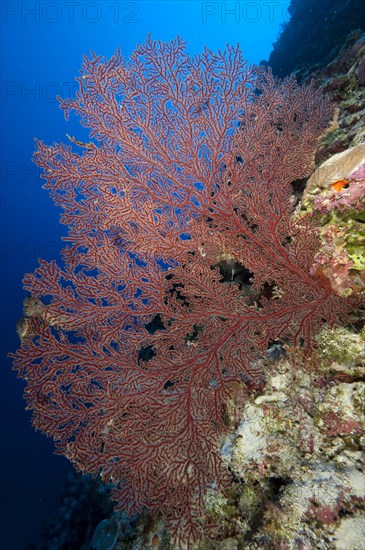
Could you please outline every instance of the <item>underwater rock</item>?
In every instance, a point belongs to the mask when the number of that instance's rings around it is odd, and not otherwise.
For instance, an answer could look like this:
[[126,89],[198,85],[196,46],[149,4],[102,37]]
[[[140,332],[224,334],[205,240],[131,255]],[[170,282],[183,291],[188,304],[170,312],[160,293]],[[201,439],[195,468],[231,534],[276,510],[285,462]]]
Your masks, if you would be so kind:
[[330,372],[336,375],[345,374],[349,375],[347,381],[352,381],[356,379],[361,379],[365,377],[365,351],[364,347],[365,335],[365,328],[358,334],[350,331],[342,327],[328,328],[321,331],[315,338],[317,346],[317,358],[318,360],[317,367],[319,371]]
[[94,550],[113,550],[117,541],[119,534],[119,529],[121,521],[120,514],[113,514],[111,518],[102,520],[98,525],[95,531],[92,539],[91,546]]
[[[282,360],[273,365],[264,393],[258,397],[252,396],[244,407],[241,421],[224,454],[227,464],[246,489],[262,496],[260,521],[247,538],[248,529],[242,534],[246,549],[273,548],[360,548],[358,535],[346,546],[340,546],[343,532],[343,518],[356,518],[356,524],[365,523],[365,478],[363,470],[363,407],[365,395],[363,337],[345,329],[327,329],[318,338],[319,349],[324,348],[324,353],[316,355],[315,361],[309,362],[303,357],[301,362],[297,349],[293,364],[293,357]],[[346,370],[359,378],[356,382],[345,383],[339,374]],[[343,353],[348,341],[348,353]],[[344,364],[339,364],[343,356]]]
[[360,549],[364,547],[365,533],[365,526],[364,517],[360,516],[354,516],[356,517],[344,518],[340,523],[340,524],[334,533],[334,546],[336,550],[342,550],[346,547],[346,550],[356,549]]
[[306,214],[315,219],[319,228],[319,234],[321,245],[311,269],[311,275],[323,274],[329,279],[332,289],[338,294],[344,297],[362,293],[365,288],[365,174],[365,143],[353,147],[331,157],[318,168],[308,180],[301,204],[297,210],[299,215]]
[[275,75],[281,78],[293,72],[297,75],[299,81],[330,62],[338,54],[350,31],[354,29],[365,29],[365,16],[363,8],[363,0],[291,0],[288,11],[291,17],[290,21],[283,26],[281,34],[275,43],[269,59],[269,64],[272,68]]
[[[266,358],[268,374],[265,388],[254,392],[236,388],[235,401],[229,409],[229,424],[235,426],[231,434],[222,443],[220,455],[232,474],[232,484],[223,495],[214,483],[208,489],[205,501],[205,510],[208,518],[209,534],[198,543],[189,546],[189,550],[257,550],[279,548],[309,550],[358,550],[365,521],[365,484],[363,448],[365,441],[363,433],[363,408],[365,397],[365,358],[363,345],[365,330],[359,334],[345,328],[326,328],[316,337],[314,354],[309,359],[300,348],[293,348],[281,343],[285,354],[281,353],[276,359]],[[93,547],[99,550],[175,550],[164,522],[145,513],[129,518],[124,512],[94,524]],[[351,535],[346,538],[347,528],[352,528]],[[245,392],[243,399],[239,399],[239,392]]]
[[365,289],[365,155],[365,127],[363,122],[365,115],[365,91],[362,81],[362,76],[365,59],[365,34],[354,30],[348,36],[346,41],[331,62],[324,67],[312,67],[306,75],[302,75],[303,82],[315,81],[316,85],[331,96],[334,103],[334,116],[332,124],[321,136],[315,158],[316,168],[307,183],[297,212],[299,216],[304,214],[313,217],[318,224],[321,246],[311,270],[312,275],[325,276],[329,279],[332,289],[341,296],[360,295]]
[[365,115],[365,90],[362,80],[363,68],[365,64],[365,35],[358,32],[352,32],[336,58],[326,67],[308,74],[304,82],[314,79],[317,86],[322,88],[325,93],[329,93],[335,105],[335,118],[333,127],[324,133],[318,147],[315,158],[317,167],[332,155],[342,152],[365,141],[365,127],[363,122]]
[[365,142],[332,156],[323,163],[314,172],[308,180],[303,197],[304,201],[310,196],[324,189],[330,189],[336,181],[346,180],[351,178],[355,179],[359,168],[365,165]]

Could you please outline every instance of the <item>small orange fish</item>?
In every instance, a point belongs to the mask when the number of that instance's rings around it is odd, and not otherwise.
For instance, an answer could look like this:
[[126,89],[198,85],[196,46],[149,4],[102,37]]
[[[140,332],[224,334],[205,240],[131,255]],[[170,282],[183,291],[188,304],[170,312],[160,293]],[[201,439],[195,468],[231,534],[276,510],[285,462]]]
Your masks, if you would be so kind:
[[350,183],[348,179],[343,179],[345,180],[338,180],[332,183],[330,186],[331,189],[334,189],[338,192],[342,191],[343,189],[344,188],[349,186],[349,182]]
[[152,547],[154,548],[158,545],[159,539],[158,535],[157,534],[154,534],[153,538],[152,536]]

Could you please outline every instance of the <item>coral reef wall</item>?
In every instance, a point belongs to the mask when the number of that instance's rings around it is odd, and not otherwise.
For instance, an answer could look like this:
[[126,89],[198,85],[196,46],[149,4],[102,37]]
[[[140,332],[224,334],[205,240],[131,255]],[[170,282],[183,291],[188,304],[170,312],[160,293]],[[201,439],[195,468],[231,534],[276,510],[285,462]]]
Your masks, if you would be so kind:
[[345,42],[350,31],[358,29],[365,31],[365,13],[363,0],[292,0],[288,10],[291,16],[290,20],[286,25],[274,46],[268,62],[276,76],[284,77],[294,72],[299,78],[306,73],[310,73],[315,67],[325,66],[336,57]]

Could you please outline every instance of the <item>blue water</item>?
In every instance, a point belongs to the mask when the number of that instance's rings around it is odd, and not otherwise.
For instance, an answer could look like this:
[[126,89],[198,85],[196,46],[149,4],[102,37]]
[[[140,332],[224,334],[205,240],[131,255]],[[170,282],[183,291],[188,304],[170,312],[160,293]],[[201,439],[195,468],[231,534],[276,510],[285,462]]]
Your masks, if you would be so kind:
[[82,1],[16,2],[3,0],[0,5],[1,13],[1,202],[1,393],[0,397],[1,427],[1,519],[0,548],[8,550],[22,550],[39,539],[41,526],[56,506],[61,493],[65,477],[71,466],[65,458],[53,455],[53,443],[31,427],[29,412],[24,411],[23,385],[11,370],[11,363],[5,354],[16,349],[19,344],[15,326],[22,313],[22,302],[25,296],[21,281],[24,274],[37,268],[37,258],[57,259],[66,228],[59,224],[59,212],[43,189],[39,172],[31,161],[35,136],[50,144],[54,141],[67,141],[66,133],[87,142],[87,131],[80,127],[75,117],[66,123],[55,98],[74,95],[76,88],[75,79],[81,66],[82,55],[92,51],[108,57],[119,47],[124,55],[129,55],[138,43],[142,43],[149,32],[154,39],[167,41],[179,34],[188,44],[188,53],[197,54],[206,46],[212,50],[223,49],[226,43],[240,44],[245,56],[251,64],[268,58],[281,24],[287,20],[288,1],[211,2],[187,1]]

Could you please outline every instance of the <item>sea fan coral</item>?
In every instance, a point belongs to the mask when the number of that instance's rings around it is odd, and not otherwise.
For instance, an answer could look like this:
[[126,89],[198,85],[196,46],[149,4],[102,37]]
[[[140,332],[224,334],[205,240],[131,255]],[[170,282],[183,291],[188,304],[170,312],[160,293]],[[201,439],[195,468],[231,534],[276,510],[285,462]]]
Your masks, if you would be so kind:
[[229,478],[218,453],[220,435],[225,429],[223,409],[232,383],[244,383],[251,388],[263,387],[265,376],[260,364],[270,342],[282,338],[310,347],[311,337],[324,323],[334,323],[347,314],[348,302],[333,292],[325,276],[309,274],[318,245],[314,226],[308,218],[293,219],[292,181],[308,176],[317,139],[331,119],[331,106],[312,86],[299,87],[293,78],[278,83],[270,74],[246,64],[238,47],[215,54],[205,49],[201,56],[189,58],[180,39],[159,44],[149,39],[125,61],[119,52],[107,61],[93,54],[84,60],[76,99],[60,101],[67,117],[72,109],[91,130],[87,145],[73,138],[71,146],[37,143],[36,164],[42,168],[45,187],[63,211],[61,220],[69,229],[62,267],[41,260],[38,269],[24,278],[25,289],[46,304],[42,314],[28,318],[31,337],[25,339],[13,362],[19,376],[27,380],[25,394],[35,427],[55,439],[57,452],[65,454],[80,471],[97,475],[114,484],[114,496],[120,508],[139,512],[144,506],[166,518],[177,541],[189,541],[197,538],[204,528],[203,507],[207,487],[214,482],[223,488]]

